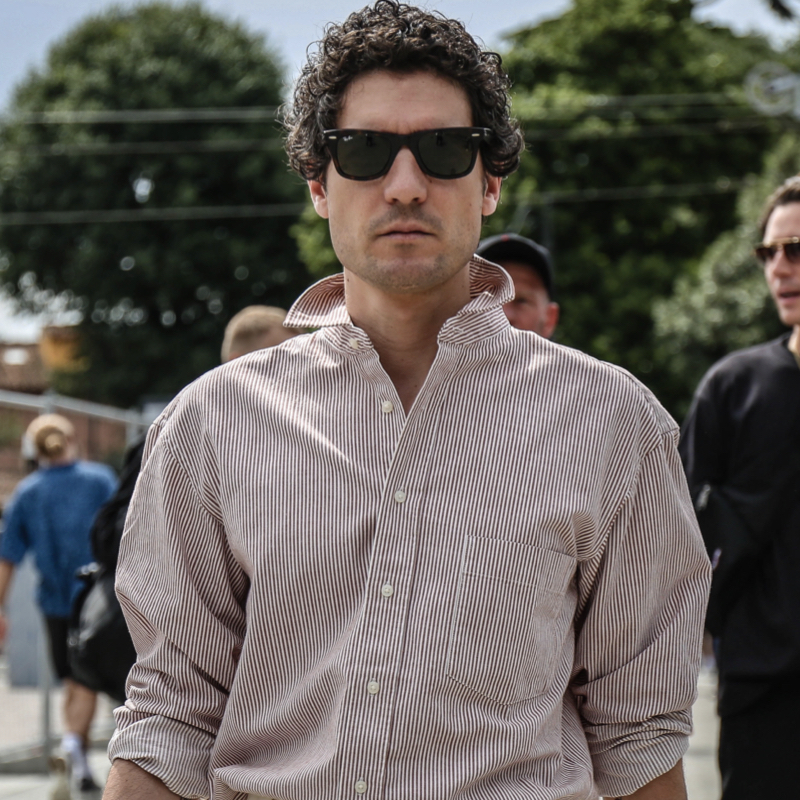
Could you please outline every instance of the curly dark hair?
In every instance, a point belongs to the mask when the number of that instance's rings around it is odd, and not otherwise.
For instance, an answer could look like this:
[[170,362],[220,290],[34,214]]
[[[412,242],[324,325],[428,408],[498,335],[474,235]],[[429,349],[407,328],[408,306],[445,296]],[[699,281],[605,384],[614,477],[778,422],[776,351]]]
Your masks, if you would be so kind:
[[399,72],[430,71],[452,81],[464,89],[472,107],[473,125],[492,129],[494,135],[481,149],[485,169],[492,175],[504,177],[516,170],[525,143],[518,123],[510,118],[508,90],[511,83],[501,66],[501,57],[496,53],[483,51],[459,21],[446,18],[438,12],[430,12],[393,0],[377,0],[374,5],[353,13],[340,25],[328,25],[315,53],[311,53],[296,84],[292,106],[285,111],[286,144],[291,167],[305,179],[317,180],[322,178],[330,157],[323,141],[322,131],[335,128],[345,91],[354,78],[371,71],[384,70]]

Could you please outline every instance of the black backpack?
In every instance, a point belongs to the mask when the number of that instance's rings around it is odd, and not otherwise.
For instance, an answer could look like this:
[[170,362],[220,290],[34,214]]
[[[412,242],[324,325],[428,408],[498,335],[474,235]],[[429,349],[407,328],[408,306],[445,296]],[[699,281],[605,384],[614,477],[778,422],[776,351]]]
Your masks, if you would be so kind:
[[97,562],[84,566],[77,574],[84,584],[72,607],[68,637],[68,651],[71,673],[75,680],[93,690],[103,692],[120,702],[124,702],[126,677],[137,656],[118,600],[114,591],[115,571],[127,511],[141,466],[144,444],[143,437],[127,453],[116,492],[98,513],[91,531],[92,547]]

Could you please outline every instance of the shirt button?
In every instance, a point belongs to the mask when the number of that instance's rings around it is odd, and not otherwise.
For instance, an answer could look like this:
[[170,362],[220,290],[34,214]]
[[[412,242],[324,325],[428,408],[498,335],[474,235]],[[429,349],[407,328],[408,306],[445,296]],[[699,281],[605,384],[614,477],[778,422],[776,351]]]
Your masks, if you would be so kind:
[[376,680],[371,680],[368,684],[367,688],[369,695],[377,695],[380,690],[380,685]]
[[394,495],[394,500],[398,503],[404,503],[407,496],[405,491],[401,490],[397,490]]
[[381,593],[383,597],[387,598],[391,597],[394,593],[394,588],[388,583],[383,585],[381,589]]
[[351,338],[349,341],[349,346],[354,350],[359,348],[359,341],[355,338]]
[[367,790],[367,783],[363,780],[357,780],[354,787],[356,792],[359,794],[364,794]]
[[393,412],[394,408],[392,401],[384,400],[381,407],[384,413],[389,414]]

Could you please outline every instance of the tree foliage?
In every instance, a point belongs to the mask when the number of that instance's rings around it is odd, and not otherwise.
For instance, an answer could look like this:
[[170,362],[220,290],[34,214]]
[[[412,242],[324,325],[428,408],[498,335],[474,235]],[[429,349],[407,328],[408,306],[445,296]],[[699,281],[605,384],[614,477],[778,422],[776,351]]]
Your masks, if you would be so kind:
[[753,247],[759,238],[758,223],[765,200],[785,179],[800,172],[800,135],[788,132],[768,155],[762,173],[745,187],[739,195],[737,207],[738,225],[718,237],[705,252],[696,275],[685,276],[678,281],[673,296],[657,302],[654,310],[656,334],[660,351],[676,384],[683,388],[683,396],[688,399],[705,372],[715,361],[732,351],[774,338],[785,329],[778,317],[764,278],[763,271],[753,255]]
[[[178,6],[157,2],[128,9],[116,8],[83,22],[51,49],[45,69],[31,74],[16,90],[0,139],[0,281],[23,306],[38,310],[58,295],[83,315],[82,338],[88,370],[62,376],[57,388],[92,399],[129,406],[145,394],[171,394],[217,362],[224,324],[234,313],[252,302],[288,305],[309,281],[289,235],[292,205],[303,201],[303,185],[288,173],[275,119],[263,115],[198,121],[179,111],[169,123],[131,114],[80,122],[44,122],[41,112],[97,112],[172,109],[261,109],[278,106],[283,91],[281,65],[262,39],[194,4]],[[93,220],[72,224],[42,224],[36,213],[226,207],[209,219],[157,219],[110,223]],[[278,216],[235,217],[236,207],[280,206]]]
[[692,0],[577,0],[563,16],[512,35],[506,63],[515,84],[515,110],[522,120],[530,146],[521,170],[505,187],[507,202],[502,214],[488,223],[492,232],[506,225],[552,245],[563,312],[558,334],[561,341],[628,368],[649,385],[669,408],[677,411],[685,398],[685,386],[676,381],[656,346],[652,317],[653,301],[671,294],[676,278],[694,273],[707,244],[735,223],[735,186],[750,173],[760,170],[763,154],[779,135],[783,124],[758,115],[746,103],[743,92],[744,78],[756,64],[779,57],[763,37],[745,36],[692,19]]

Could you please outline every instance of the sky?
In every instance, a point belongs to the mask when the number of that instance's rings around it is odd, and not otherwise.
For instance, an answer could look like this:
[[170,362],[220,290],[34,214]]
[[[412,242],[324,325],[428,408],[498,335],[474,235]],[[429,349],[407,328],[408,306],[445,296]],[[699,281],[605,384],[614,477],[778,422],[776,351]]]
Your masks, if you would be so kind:
[[[48,48],[85,17],[117,4],[111,0],[0,0],[0,31],[3,35],[0,50],[0,113],[9,102],[12,89],[31,69],[44,67]],[[250,30],[265,33],[270,44],[282,57],[290,81],[304,61],[307,44],[319,39],[327,22],[342,20],[351,11],[366,4],[365,0],[218,0],[205,0],[204,5],[211,10],[241,22]],[[570,0],[418,0],[419,5],[437,9],[464,22],[468,30],[491,48],[501,47],[504,33],[561,14],[570,4]],[[729,26],[738,32],[759,31],[779,42],[796,37],[800,29],[797,22],[784,23],[767,9],[767,0],[700,0],[696,17]],[[0,298],[0,339],[18,338],[21,342],[34,340],[39,329],[35,320],[24,321],[14,318],[7,303]]]
[[[3,33],[3,42],[0,48],[0,110],[8,103],[12,88],[30,68],[44,66],[47,48],[85,17],[116,4],[111,0],[0,0],[0,29]],[[282,55],[290,77],[296,74],[303,61],[307,45],[319,38],[326,22],[343,19],[349,12],[363,5],[360,0],[205,0],[206,7],[245,24],[249,29],[267,34],[268,41]],[[491,47],[499,46],[504,33],[546,18],[557,16],[570,5],[569,0],[429,0],[421,0],[420,5],[435,8],[447,15],[461,19],[470,31]],[[767,0],[700,0],[697,16],[728,25],[738,32],[757,30],[767,33],[777,40],[789,38],[798,32],[798,23],[783,23],[767,9]]]

